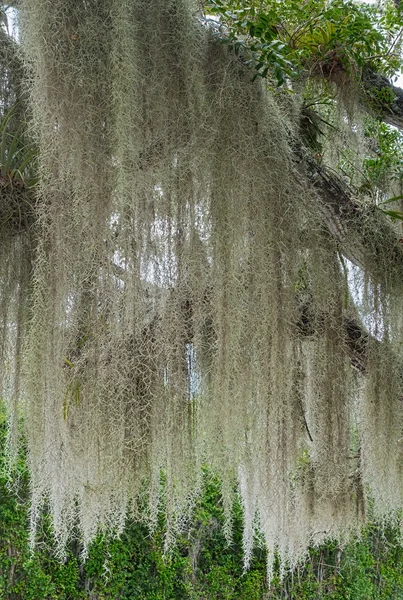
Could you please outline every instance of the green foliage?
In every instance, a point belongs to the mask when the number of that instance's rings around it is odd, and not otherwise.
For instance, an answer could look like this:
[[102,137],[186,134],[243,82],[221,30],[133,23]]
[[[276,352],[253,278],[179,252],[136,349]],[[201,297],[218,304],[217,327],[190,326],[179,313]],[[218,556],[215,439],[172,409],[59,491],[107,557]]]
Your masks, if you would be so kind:
[[370,139],[373,147],[373,154],[365,159],[363,165],[367,181],[371,187],[377,186],[381,188],[392,181],[401,181],[403,162],[403,136],[402,132],[382,122],[379,122],[373,119],[368,119],[365,134],[368,139]]
[[324,108],[331,110],[334,103],[333,99],[324,93],[318,95],[312,94],[312,90],[307,90],[305,99],[301,108],[300,119],[300,132],[305,144],[312,150],[319,153],[323,148],[322,141],[322,136],[327,132],[329,127],[334,131],[335,127],[322,113]]
[[0,122],[0,186],[9,188],[18,187],[32,187],[36,182],[36,161],[38,152],[36,147],[33,143],[26,140],[26,123],[20,122],[16,127],[15,109],[10,109]]
[[[326,546],[311,549],[306,561],[290,573],[280,576],[278,564],[271,587],[267,589],[265,552],[256,547],[249,571],[244,572],[242,564],[242,510],[238,503],[234,508],[234,535],[229,547],[221,530],[224,518],[220,497],[220,486],[216,479],[209,478],[206,492],[197,505],[191,527],[180,539],[170,555],[163,556],[164,528],[162,522],[152,538],[142,524],[129,522],[120,538],[109,539],[100,535],[91,546],[87,560],[82,562],[80,544],[72,542],[63,562],[54,556],[54,545],[48,521],[45,517],[36,551],[31,555],[28,547],[27,498],[27,471],[22,455],[14,475],[16,479],[12,488],[2,452],[0,462],[0,597],[9,600],[148,600],[255,600],[287,598],[291,600],[306,600],[325,598],[333,600],[387,600],[403,597],[403,549],[398,543],[398,533],[391,529],[383,530],[374,526],[368,527],[360,540],[353,541],[342,550],[335,543],[329,542]],[[5,442],[4,414],[1,418],[1,441]]]
[[6,466],[6,461],[4,457],[4,443],[6,428],[3,415],[0,426],[0,542],[0,598],[6,598],[10,600],[23,600],[61,599],[78,600],[85,597],[83,593],[77,586],[79,575],[79,565],[78,560],[70,551],[64,563],[57,560],[53,553],[51,536],[49,534],[49,525],[45,522],[42,537],[39,541],[38,550],[31,554],[29,546],[28,533],[29,528],[28,517],[28,485],[26,465],[24,459],[20,457],[12,480]]
[[321,77],[336,82],[341,75],[348,77],[354,76],[367,68],[390,75],[400,68],[401,62],[399,53],[401,33],[401,15],[390,6],[380,15],[376,8],[365,4],[335,0],[328,2],[324,0],[309,0],[303,3],[288,0],[281,2],[270,0],[245,4],[238,0],[208,0],[207,12],[218,16],[227,34],[226,42],[236,52],[249,50],[250,56],[249,60],[255,71],[255,77],[274,76],[279,86],[283,85],[287,78],[294,78],[302,74]]
[[378,89],[374,87],[367,90],[367,96],[372,102],[372,104],[376,111],[380,110],[389,109],[391,105],[395,99],[395,95],[390,87],[385,87]]
[[[286,79],[294,79],[301,76],[335,83],[339,86],[354,84],[359,85],[361,75],[367,71],[394,75],[402,66],[400,54],[403,29],[403,13],[392,3],[386,3],[380,10],[374,6],[340,0],[309,0],[303,3],[273,0],[245,3],[238,0],[210,0],[207,4],[207,12],[218,16],[226,34],[224,40],[235,53],[241,52],[254,71],[253,77],[274,77],[279,87],[285,84]],[[370,140],[371,151],[364,156],[358,179],[361,179],[361,191],[374,195],[387,193],[396,182],[400,183],[403,163],[402,133],[386,124],[367,117],[365,136]],[[325,108],[334,105],[334,95],[330,87],[321,90],[309,84],[304,86],[306,99],[301,107],[300,132],[305,143],[321,161],[323,137],[335,126],[327,119]],[[387,110],[396,97],[388,86],[380,89],[365,88],[366,103],[376,112]],[[349,150],[345,148],[342,152],[340,168],[353,181],[357,167],[353,157],[349,156]],[[403,212],[380,206],[380,210],[394,221],[403,221]]]
[[379,207],[382,212],[391,218],[392,222],[397,221],[403,221],[403,212],[399,211],[383,209]]

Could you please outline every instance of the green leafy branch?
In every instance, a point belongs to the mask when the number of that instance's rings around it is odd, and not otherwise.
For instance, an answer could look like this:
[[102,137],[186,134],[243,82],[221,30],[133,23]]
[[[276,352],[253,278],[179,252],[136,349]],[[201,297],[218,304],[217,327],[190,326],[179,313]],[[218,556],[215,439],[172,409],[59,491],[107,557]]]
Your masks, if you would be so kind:
[[394,202],[403,200],[403,195],[399,195],[392,198],[382,201],[377,207],[381,212],[391,218],[392,222],[399,221],[403,221],[403,212],[396,210],[389,209],[383,208],[382,204],[383,205],[387,205]]
[[351,76],[366,68],[389,74],[396,71],[401,64],[399,51],[402,34],[401,29],[392,26],[399,19],[389,11],[388,17],[380,20],[376,8],[339,0],[333,0],[330,4],[322,0],[310,0],[302,4],[287,0],[280,3],[275,0],[264,0],[258,3],[252,2],[246,5],[239,0],[208,0],[206,7],[207,12],[218,17],[225,33],[224,40],[236,54],[242,50],[245,56],[249,50],[248,62],[255,71],[254,77],[274,76],[279,86],[303,73],[330,79],[341,72]]

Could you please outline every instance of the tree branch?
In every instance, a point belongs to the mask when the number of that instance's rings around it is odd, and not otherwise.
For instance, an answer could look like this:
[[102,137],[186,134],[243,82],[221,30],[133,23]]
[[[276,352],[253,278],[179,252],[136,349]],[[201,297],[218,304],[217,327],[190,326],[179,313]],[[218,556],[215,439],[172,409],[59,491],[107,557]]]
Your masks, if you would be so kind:
[[342,253],[352,262],[366,271],[375,283],[383,284],[387,290],[400,289],[403,282],[403,246],[389,220],[376,206],[367,206],[359,203],[353,192],[338,175],[317,162],[298,140],[294,145],[294,156],[298,174],[308,181],[316,191],[319,204],[330,234],[338,240]]
[[387,77],[369,70],[364,72],[362,79],[363,86],[369,100],[371,108],[377,113],[382,120],[391,125],[403,129],[403,89],[402,89],[391,84]]

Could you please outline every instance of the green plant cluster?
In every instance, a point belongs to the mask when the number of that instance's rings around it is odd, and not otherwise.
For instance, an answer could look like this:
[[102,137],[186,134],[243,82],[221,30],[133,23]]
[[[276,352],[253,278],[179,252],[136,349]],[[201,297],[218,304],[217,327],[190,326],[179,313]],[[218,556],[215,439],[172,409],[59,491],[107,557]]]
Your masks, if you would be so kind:
[[[300,118],[300,132],[305,144],[314,152],[317,159],[322,160],[323,140],[327,134],[338,129],[332,120],[337,107],[337,93],[331,83],[343,88],[353,85],[354,94],[362,98],[375,116],[380,111],[389,109],[396,97],[388,85],[380,89],[362,84],[369,72],[393,77],[402,68],[401,49],[403,34],[403,6],[393,2],[385,2],[380,6],[341,0],[308,0],[302,3],[291,0],[252,0],[247,3],[240,0],[207,0],[206,12],[217,17],[221,24],[220,37],[243,61],[248,63],[253,73],[252,78],[261,77],[273,80],[281,87],[287,80],[304,79],[304,98]],[[381,211],[393,221],[403,221],[403,213],[394,206],[390,208],[384,205],[402,199],[400,188],[402,183],[403,153],[402,135],[399,130],[368,115],[365,125],[366,150],[358,168],[354,150],[347,148],[341,151],[339,169],[363,194],[375,197]],[[346,105],[350,102],[346,93]]]
[[333,81],[342,75],[351,78],[359,75],[364,68],[392,76],[401,67],[400,50],[403,23],[401,14],[393,3],[387,5],[381,15],[373,5],[341,0],[308,0],[304,2],[269,0],[248,3],[238,0],[209,0],[206,4],[207,13],[218,17],[226,33],[225,42],[238,54],[242,48],[255,72],[255,77],[273,76],[280,87],[289,78],[293,79],[302,74],[319,77]]
[[[197,507],[191,528],[180,538],[170,557],[163,556],[164,530],[162,522],[152,537],[142,524],[130,522],[119,539],[98,538],[91,546],[87,560],[82,561],[80,544],[72,541],[63,560],[56,558],[50,527],[45,517],[35,552],[31,555],[28,540],[28,485],[25,461],[21,456],[11,487],[2,447],[0,473],[0,599],[5,600],[183,600],[264,600],[285,598],[296,600],[327,598],[335,600],[386,600],[403,598],[403,548],[399,545],[397,531],[368,527],[360,540],[353,541],[342,550],[332,543],[311,550],[305,562],[292,572],[281,576],[277,567],[270,589],[266,580],[265,552],[257,547],[249,570],[244,573],[242,543],[242,512],[240,506],[234,507],[234,533],[232,543],[228,545],[222,532],[223,512],[221,505],[218,482],[210,477],[205,494]],[[1,428],[1,442],[4,447],[5,426],[4,419]]]
[[368,139],[374,144],[372,156],[368,156],[364,161],[364,170],[368,186],[372,188],[375,186],[381,189],[386,187],[391,181],[402,182],[403,162],[403,135],[401,131],[386,124],[372,119],[367,119],[365,134]]
[[36,171],[36,162],[38,151],[34,144],[25,140],[25,131],[26,125],[24,121],[15,126],[18,119],[17,106],[8,111],[0,121],[0,189],[17,187],[22,188],[22,187],[29,188],[34,186],[37,180]]

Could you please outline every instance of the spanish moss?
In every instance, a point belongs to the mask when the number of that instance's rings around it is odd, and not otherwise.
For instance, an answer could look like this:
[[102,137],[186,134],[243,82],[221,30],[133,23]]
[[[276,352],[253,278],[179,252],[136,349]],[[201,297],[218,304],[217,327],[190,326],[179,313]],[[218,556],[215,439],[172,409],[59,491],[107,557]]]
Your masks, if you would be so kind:
[[388,311],[393,303],[385,286],[374,281],[367,299],[377,316],[378,330],[365,335],[366,364],[356,369],[346,337],[346,278],[338,244],[330,235],[313,186],[302,182],[293,159],[292,140],[297,126],[278,104],[278,94],[252,78],[241,57],[229,53],[200,18],[191,0],[22,0],[21,33],[34,133],[40,157],[32,274],[13,277],[21,251],[1,251],[2,352],[15,367],[5,383],[14,429],[20,406],[23,413],[32,489],[32,537],[43,505],[49,505],[60,549],[78,527],[86,546],[100,528],[119,533],[129,511],[153,526],[162,510],[167,522],[166,547],[171,545],[188,520],[195,497],[200,492],[205,464],[221,479],[229,537],[234,496],[239,492],[244,509],[244,565],[250,560],[256,528],[263,535],[268,551],[268,572],[277,551],[284,566],[294,565],[309,548],[329,537],[343,539],[365,520],[365,498],[369,498],[380,517],[399,512],[403,502],[401,463],[401,379],[398,364],[398,341],[387,334]]

